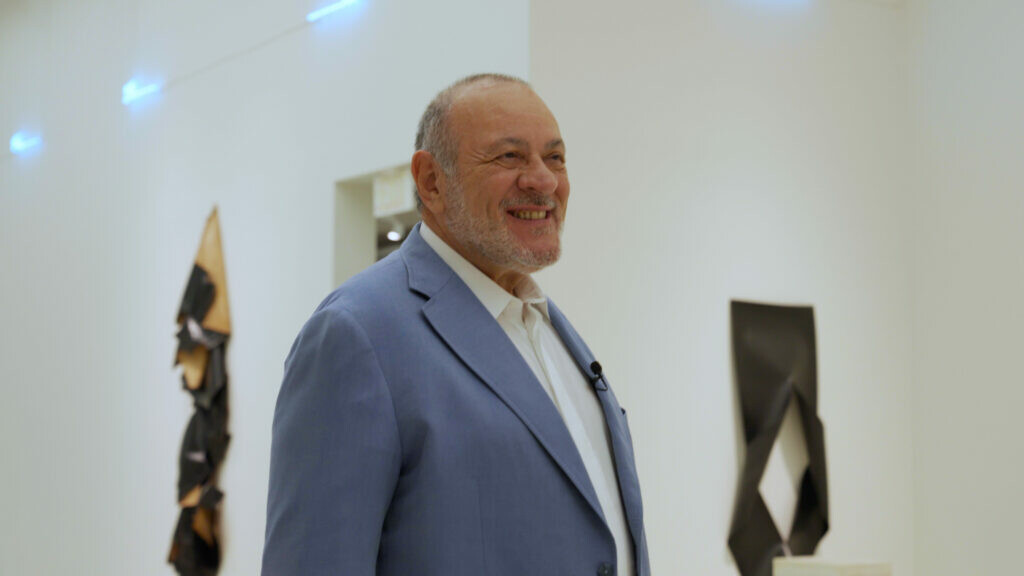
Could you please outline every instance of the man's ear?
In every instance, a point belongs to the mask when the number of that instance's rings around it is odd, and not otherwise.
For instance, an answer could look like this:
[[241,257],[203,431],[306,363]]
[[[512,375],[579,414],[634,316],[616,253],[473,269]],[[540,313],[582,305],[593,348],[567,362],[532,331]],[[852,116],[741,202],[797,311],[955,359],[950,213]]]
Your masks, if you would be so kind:
[[436,216],[444,212],[444,199],[443,188],[448,184],[438,162],[428,151],[419,150],[412,156],[410,169],[420,199],[425,209]]

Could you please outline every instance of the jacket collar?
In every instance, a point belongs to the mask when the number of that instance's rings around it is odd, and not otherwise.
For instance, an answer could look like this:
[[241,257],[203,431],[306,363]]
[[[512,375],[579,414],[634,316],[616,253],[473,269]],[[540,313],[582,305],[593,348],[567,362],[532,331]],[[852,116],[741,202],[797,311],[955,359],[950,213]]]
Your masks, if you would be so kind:
[[422,222],[415,225],[400,248],[399,252],[407,268],[410,288],[424,296],[430,298],[449,282],[455,274],[453,270],[445,264],[442,258],[425,242],[420,233]]
[[[625,415],[604,375],[595,373],[594,368],[595,358],[593,354],[557,306],[549,301],[552,324],[584,375],[591,382],[595,382],[600,375],[605,386],[595,388],[595,392],[600,402],[611,437],[613,454],[620,491],[629,526],[634,540],[636,559],[640,561],[644,542],[643,531],[643,509],[631,438],[626,431]],[[644,573],[638,569],[637,574]]]

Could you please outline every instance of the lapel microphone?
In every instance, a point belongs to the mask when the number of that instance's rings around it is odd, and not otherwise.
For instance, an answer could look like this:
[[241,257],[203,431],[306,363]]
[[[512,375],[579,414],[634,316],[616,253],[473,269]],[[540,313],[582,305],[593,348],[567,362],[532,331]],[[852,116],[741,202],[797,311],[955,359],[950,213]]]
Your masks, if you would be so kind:
[[593,375],[589,378],[591,383],[597,391],[607,391],[608,389],[607,384],[604,382],[602,368],[601,364],[595,360],[590,364],[589,368]]

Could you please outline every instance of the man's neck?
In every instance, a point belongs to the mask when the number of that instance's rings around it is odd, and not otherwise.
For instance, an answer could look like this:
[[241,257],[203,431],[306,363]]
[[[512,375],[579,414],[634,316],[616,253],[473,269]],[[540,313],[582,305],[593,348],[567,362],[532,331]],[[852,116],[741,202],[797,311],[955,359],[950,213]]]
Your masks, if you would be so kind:
[[423,224],[429,228],[440,239],[468,262],[487,276],[508,293],[515,296],[517,287],[530,278],[529,273],[511,269],[503,269],[495,266],[486,261],[483,257],[468,247],[464,246],[453,238],[443,226],[438,225],[435,219],[425,211],[422,218]]

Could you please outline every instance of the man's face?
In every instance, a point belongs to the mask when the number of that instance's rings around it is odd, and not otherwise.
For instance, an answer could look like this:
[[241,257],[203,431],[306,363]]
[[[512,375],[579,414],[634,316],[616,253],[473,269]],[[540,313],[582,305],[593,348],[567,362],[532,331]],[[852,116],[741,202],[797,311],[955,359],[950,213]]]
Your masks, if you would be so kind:
[[449,233],[468,253],[463,255],[479,268],[495,273],[510,271],[529,273],[554,263],[560,256],[560,236],[569,193],[569,185],[565,162],[565,150],[556,120],[539,97],[526,87],[510,83],[472,87],[457,99],[450,112],[449,126],[457,142],[456,173],[444,192],[445,206],[442,220]]

